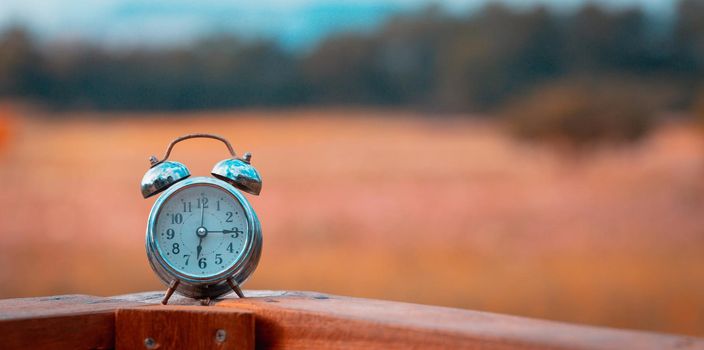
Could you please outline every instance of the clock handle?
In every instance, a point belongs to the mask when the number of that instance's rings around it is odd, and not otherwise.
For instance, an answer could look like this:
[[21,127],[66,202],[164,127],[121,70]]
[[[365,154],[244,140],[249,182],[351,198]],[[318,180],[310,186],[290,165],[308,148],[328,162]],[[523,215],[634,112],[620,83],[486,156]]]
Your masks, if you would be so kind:
[[230,142],[223,137],[218,135],[202,133],[196,134],[190,134],[178,137],[171,142],[168,146],[164,156],[161,160],[157,159],[154,155],[150,159],[152,167],[168,159],[173,148],[176,144],[180,142],[188,139],[197,138],[208,138],[218,140],[224,143],[228,149],[230,155],[234,158],[237,156]]

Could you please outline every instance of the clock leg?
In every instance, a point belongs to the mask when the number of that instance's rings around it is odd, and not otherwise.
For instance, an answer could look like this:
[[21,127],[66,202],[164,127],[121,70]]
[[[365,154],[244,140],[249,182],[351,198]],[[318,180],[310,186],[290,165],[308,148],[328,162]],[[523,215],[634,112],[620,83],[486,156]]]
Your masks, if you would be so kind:
[[238,296],[240,298],[245,298],[245,297],[238,284],[231,278],[227,279],[227,281],[228,284]]
[[180,280],[176,279],[174,279],[170,284],[162,301],[161,300],[161,304],[165,305],[169,302],[168,301],[176,289],[180,282]]

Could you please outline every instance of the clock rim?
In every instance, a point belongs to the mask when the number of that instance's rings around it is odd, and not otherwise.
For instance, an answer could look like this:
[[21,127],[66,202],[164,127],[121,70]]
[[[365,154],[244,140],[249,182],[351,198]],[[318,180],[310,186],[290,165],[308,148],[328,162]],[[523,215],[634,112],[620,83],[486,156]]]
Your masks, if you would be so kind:
[[[147,224],[146,237],[146,247],[148,259],[152,268],[164,284],[169,285],[175,278],[181,282],[177,288],[177,292],[192,297],[211,297],[223,294],[230,290],[225,280],[231,278],[240,285],[246,281],[257,266],[261,250],[261,226],[254,210],[244,196],[233,186],[219,179],[208,177],[194,177],[178,182],[162,193],[152,207]],[[208,185],[218,187],[236,199],[243,208],[247,222],[248,232],[242,254],[230,267],[216,274],[204,276],[194,276],[180,271],[169,264],[162,255],[156,243],[155,232],[156,220],[162,207],[171,196],[184,188],[199,185]]]

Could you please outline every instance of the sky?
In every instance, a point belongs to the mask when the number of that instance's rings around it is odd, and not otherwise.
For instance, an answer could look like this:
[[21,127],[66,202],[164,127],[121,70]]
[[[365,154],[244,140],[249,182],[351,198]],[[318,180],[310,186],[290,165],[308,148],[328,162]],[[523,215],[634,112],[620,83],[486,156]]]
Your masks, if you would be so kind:
[[[433,4],[438,4],[453,13],[460,13],[481,7],[491,0],[267,0],[241,1],[204,0],[2,0],[0,4],[0,28],[19,24],[28,28],[42,40],[91,40],[108,46],[139,45],[177,45],[213,32],[228,32],[251,38],[271,38],[290,48],[299,48],[313,45],[323,37],[341,31],[365,31],[372,30],[390,16],[400,12],[411,11]],[[642,6],[649,14],[666,16],[671,14],[674,0],[505,0],[501,2],[517,7],[526,7],[541,3],[565,12],[589,1],[604,4],[609,7]]]

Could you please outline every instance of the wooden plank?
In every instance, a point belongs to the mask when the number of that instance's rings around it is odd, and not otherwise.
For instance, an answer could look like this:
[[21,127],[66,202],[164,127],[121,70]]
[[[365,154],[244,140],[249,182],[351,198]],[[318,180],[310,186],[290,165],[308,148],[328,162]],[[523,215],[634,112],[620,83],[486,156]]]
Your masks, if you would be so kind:
[[[248,311],[254,315],[256,347],[260,349],[281,349],[326,348],[339,349],[372,348],[397,349],[401,348],[518,349],[704,349],[704,339],[692,337],[584,326],[481,312],[422,305],[336,296],[306,292],[246,291],[247,299],[226,298],[215,302],[216,306],[206,308],[224,312]],[[117,308],[158,303],[164,292],[148,292],[107,298],[84,296],[67,296],[5,300],[0,301],[0,347],[4,349],[25,348],[110,348],[114,346],[115,336],[113,310]],[[175,296],[165,310],[190,312],[190,306],[198,303],[191,299]],[[206,334],[203,339],[212,338]],[[143,340],[139,348],[144,348]]]
[[0,300],[0,349],[74,349],[81,348],[106,349],[114,347],[114,310],[120,307],[134,306],[144,304],[142,302],[82,295],[64,295],[51,297],[10,299]]
[[122,309],[118,310],[116,316],[116,349],[243,349],[254,349],[254,318],[251,312],[242,311],[214,306],[209,306],[159,305]]
[[342,349],[403,349],[412,348],[435,349],[657,349],[704,349],[704,339],[692,337],[584,326],[481,312],[415,304],[335,296],[317,293],[297,292],[258,292],[246,291],[246,299],[226,299],[219,302],[218,306],[254,312],[256,319],[256,340],[258,349],[302,349],[319,348]]

